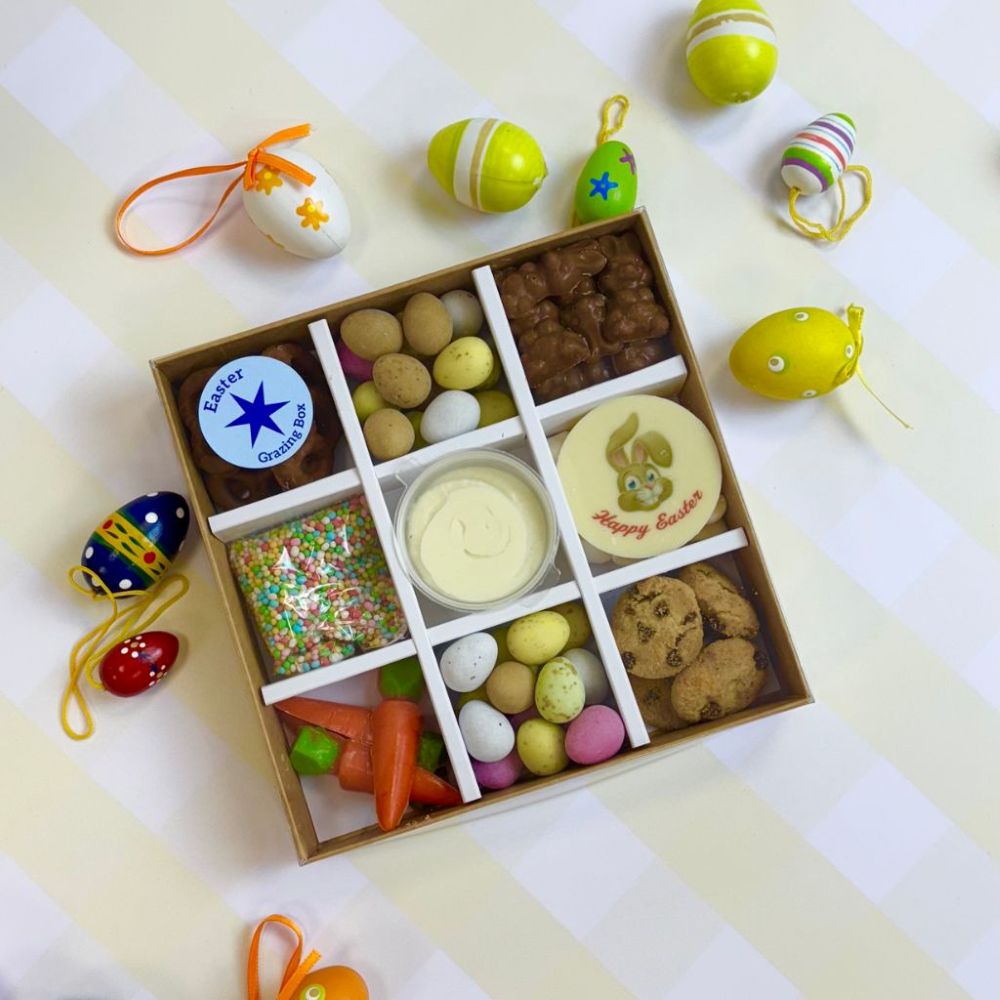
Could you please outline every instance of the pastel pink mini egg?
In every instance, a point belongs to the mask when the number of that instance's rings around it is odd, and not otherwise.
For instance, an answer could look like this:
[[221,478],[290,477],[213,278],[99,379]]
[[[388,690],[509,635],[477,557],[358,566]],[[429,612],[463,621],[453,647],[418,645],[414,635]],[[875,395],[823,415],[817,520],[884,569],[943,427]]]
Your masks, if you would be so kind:
[[358,380],[360,382],[366,382],[372,380],[373,363],[358,356],[347,347],[342,340],[337,340],[336,349],[342,369],[347,377]]
[[616,711],[604,705],[594,705],[584,709],[568,726],[565,743],[566,755],[575,763],[585,765],[593,764],[609,759],[617,753],[624,743],[625,733],[623,722]]
[[522,763],[516,748],[505,757],[495,762],[489,763],[472,759],[472,765],[477,781],[482,788],[490,790],[498,790],[506,788],[514,784],[522,774]]

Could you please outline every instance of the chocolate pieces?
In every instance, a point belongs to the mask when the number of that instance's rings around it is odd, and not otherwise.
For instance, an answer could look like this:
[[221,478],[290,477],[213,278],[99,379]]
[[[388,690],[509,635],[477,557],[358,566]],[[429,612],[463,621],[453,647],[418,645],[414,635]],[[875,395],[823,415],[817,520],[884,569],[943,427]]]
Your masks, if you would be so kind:
[[664,338],[669,329],[669,318],[652,291],[652,273],[634,233],[580,241],[496,274],[501,298],[516,340],[528,382],[538,402],[555,399],[622,374],[635,371],[664,359],[669,353],[669,345]]

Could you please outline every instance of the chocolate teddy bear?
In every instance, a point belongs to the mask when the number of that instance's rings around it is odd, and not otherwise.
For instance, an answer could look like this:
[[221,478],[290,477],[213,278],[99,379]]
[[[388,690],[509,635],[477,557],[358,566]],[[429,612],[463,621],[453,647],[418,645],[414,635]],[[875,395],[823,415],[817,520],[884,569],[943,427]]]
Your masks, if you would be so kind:
[[638,370],[668,357],[669,345],[663,338],[670,328],[665,310],[657,303],[651,287],[652,274],[634,233],[579,241],[561,249],[544,252],[539,259],[497,272],[496,278],[504,307],[521,355],[527,379],[538,402],[551,400],[619,375]]

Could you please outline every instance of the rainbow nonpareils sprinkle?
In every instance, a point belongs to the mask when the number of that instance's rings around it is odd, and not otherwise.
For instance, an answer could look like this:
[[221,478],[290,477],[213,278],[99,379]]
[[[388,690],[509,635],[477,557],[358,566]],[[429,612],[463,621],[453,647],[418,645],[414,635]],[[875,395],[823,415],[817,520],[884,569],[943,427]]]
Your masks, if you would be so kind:
[[229,557],[242,593],[273,660],[274,676],[288,676],[328,665],[358,653],[388,645],[406,635],[406,625],[365,500],[361,496],[235,542],[230,546]]

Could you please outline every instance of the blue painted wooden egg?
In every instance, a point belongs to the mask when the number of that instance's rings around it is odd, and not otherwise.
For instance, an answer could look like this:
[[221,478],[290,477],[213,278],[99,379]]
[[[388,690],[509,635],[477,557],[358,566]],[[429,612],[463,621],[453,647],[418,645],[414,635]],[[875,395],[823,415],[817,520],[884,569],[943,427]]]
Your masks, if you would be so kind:
[[[133,499],[110,514],[94,529],[86,543],[81,560],[81,565],[94,572],[112,593],[141,592],[153,585],[166,571],[177,554],[185,538],[190,522],[189,508],[183,496],[173,492],[152,492]],[[94,592],[101,592],[91,580]]]

